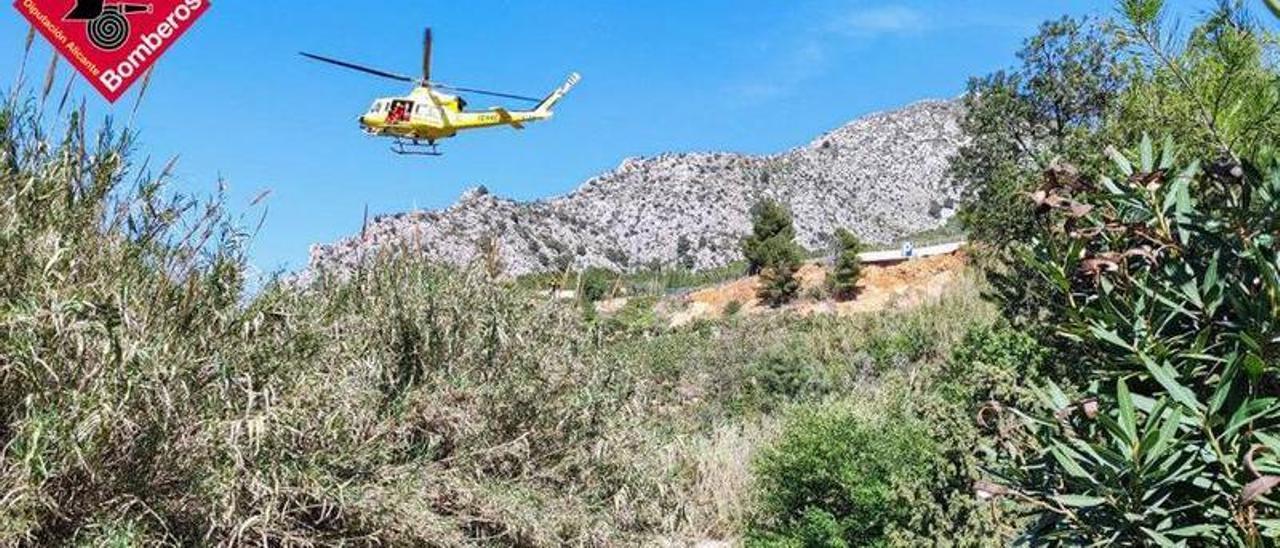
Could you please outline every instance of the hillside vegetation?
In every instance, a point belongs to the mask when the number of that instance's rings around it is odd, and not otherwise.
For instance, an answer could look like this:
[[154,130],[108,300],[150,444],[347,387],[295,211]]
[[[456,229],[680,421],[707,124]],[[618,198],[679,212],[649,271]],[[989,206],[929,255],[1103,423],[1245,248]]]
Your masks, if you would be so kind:
[[[1117,21],[1052,20],[1025,43],[1016,68],[972,80],[961,123],[967,133],[948,172],[967,192],[961,213],[977,267],[958,273],[942,294],[878,313],[802,316],[784,308],[746,315],[779,295],[744,282],[746,302],[726,303],[718,315],[667,328],[650,321],[658,300],[650,294],[610,313],[594,306],[618,275],[584,269],[576,301],[561,301],[506,275],[496,246],[460,267],[400,240],[364,250],[351,268],[298,280],[268,280],[250,293],[246,225],[220,200],[176,196],[168,186],[174,163],[156,167],[134,155],[133,134],[111,128],[89,133],[82,112],[63,113],[44,93],[0,107],[0,546],[678,546],[717,541],[755,547],[1086,545],[1270,546],[1280,537],[1280,377],[1280,152],[1280,81],[1275,38],[1237,3],[1220,3],[1176,35],[1157,0],[1124,0]],[[781,197],[761,209],[746,249],[762,271],[798,263],[806,211]],[[828,291],[857,300],[855,277],[875,275],[849,258],[861,243],[844,233]],[[784,299],[825,300],[788,289]]]

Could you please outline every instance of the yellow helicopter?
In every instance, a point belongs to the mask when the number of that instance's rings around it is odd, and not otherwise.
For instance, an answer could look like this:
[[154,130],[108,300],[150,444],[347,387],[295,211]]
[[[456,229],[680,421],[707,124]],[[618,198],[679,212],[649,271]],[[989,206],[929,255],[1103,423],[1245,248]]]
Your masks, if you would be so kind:
[[[425,32],[422,77],[417,78],[376,69],[327,57],[304,52],[299,53],[308,58],[380,77],[414,84],[415,88],[407,96],[380,98],[374,101],[369,110],[358,119],[360,127],[368,135],[395,138],[392,150],[398,154],[440,156],[436,141],[456,136],[459,131],[499,126],[507,126],[523,130],[526,123],[550,119],[553,115],[552,109],[581,79],[577,73],[572,73],[564,84],[544,98],[537,98],[449,85],[431,80],[432,31],[428,27]],[[460,95],[445,93],[446,91],[490,96],[537,103],[531,110],[509,110],[503,107],[493,107],[487,111],[466,111],[467,103]]]

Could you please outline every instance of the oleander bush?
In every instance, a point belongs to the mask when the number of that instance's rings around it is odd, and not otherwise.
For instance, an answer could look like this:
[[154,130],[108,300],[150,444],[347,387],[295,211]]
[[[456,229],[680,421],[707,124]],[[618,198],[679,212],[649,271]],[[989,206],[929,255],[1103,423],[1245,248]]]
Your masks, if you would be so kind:
[[1113,151],[1113,168],[1097,176],[1064,171],[1051,173],[1036,200],[1044,204],[1035,238],[1026,246],[1024,259],[1056,292],[1043,296],[1088,384],[1061,387],[1050,379],[1037,390],[1041,404],[1024,411],[1021,426],[1005,433],[1015,441],[997,469],[1008,485],[995,492],[1035,503],[1038,520],[1027,533],[1035,542],[1177,543],[1257,545],[1280,534],[1280,514],[1270,492],[1280,481],[1280,390],[1276,371],[1280,258],[1274,236],[1280,228],[1280,163],[1272,152],[1238,162],[1227,159],[1204,167],[1196,160],[1182,161],[1172,140],[1157,148],[1146,138],[1132,155]]
[[[1020,542],[1035,545],[1269,545],[1280,532],[1272,490],[1280,481],[1275,461],[1280,410],[1275,373],[1280,262],[1274,247],[1280,201],[1280,168],[1274,148],[1280,137],[1275,115],[1280,107],[1275,38],[1237,2],[1222,2],[1184,35],[1171,31],[1160,0],[1123,0],[1118,7],[1125,21],[1107,28],[1118,49],[1123,86],[1108,89],[1090,121],[1074,123],[1068,137],[1045,149],[1011,153],[990,136],[975,141],[972,158],[998,159],[970,172],[990,180],[979,195],[993,199],[974,208],[994,216],[970,218],[979,225],[1008,214],[1016,231],[977,230],[976,234],[996,259],[988,277],[1008,322],[1036,340],[1043,353],[1009,390],[968,393],[986,440],[983,453],[990,480],[974,483],[979,495],[1026,519]],[[1017,104],[1017,94],[986,94]],[[1112,61],[1093,66],[1108,75]],[[1052,74],[1032,64],[1028,74]],[[1135,143],[1122,150],[1104,144]]]

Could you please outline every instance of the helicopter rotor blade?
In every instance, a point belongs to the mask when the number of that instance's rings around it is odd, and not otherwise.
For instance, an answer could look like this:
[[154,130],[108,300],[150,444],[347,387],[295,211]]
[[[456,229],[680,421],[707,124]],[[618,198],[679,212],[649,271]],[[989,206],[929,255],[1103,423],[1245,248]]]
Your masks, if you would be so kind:
[[419,80],[406,76],[359,65],[305,52],[300,52],[300,55],[312,59],[357,71],[376,76],[409,83],[418,83]]
[[422,81],[429,81],[431,76],[431,68],[433,41],[432,29],[428,26],[425,31],[424,40]]
[[445,84],[432,82],[430,86],[445,90],[457,92],[478,94],[510,99],[526,101],[538,103],[544,99],[532,97],[491,91],[454,86]]

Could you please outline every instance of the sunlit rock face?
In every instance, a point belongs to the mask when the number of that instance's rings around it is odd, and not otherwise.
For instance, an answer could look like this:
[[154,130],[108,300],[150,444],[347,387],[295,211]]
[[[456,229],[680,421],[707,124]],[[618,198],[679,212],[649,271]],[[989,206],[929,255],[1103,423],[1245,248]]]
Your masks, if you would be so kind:
[[[375,251],[390,246],[416,251],[435,261],[459,265],[474,261],[484,242],[495,241],[507,274],[516,275],[572,267],[599,266],[617,270],[634,270],[683,262],[707,269],[740,259],[739,241],[750,231],[750,207],[766,196],[788,205],[794,214],[801,244],[811,249],[823,248],[837,227],[848,228],[867,241],[882,242],[941,225],[953,210],[959,192],[946,176],[950,158],[965,139],[959,124],[961,106],[951,101],[924,101],[899,110],[865,116],[793,150],[773,156],[753,156],[725,153],[690,153],[626,159],[618,168],[587,181],[567,195],[530,203],[499,198],[482,186],[466,191],[455,205],[443,210],[382,216],[370,221],[364,232],[332,244],[312,246],[310,271],[347,272]],[[684,255],[677,253],[684,238]]]

